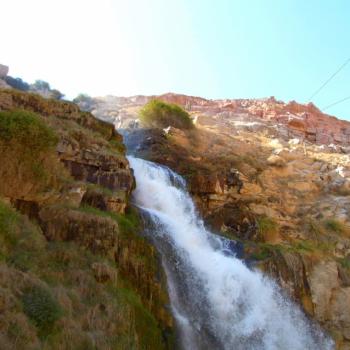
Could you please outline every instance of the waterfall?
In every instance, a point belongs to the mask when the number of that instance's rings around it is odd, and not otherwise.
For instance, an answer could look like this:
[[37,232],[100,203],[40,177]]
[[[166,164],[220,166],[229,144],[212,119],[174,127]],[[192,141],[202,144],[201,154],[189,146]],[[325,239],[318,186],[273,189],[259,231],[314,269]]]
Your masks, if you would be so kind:
[[176,320],[180,342],[179,347],[191,350],[227,349],[242,350],[282,350],[333,349],[333,342],[321,332],[318,326],[309,321],[299,307],[287,298],[275,283],[260,272],[249,268],[239,259],[235,257],[234,251],[221,239],[207,230],[197,214],[192,200],[186,189],[184,179],[166,167],[129,156],[129,160],[135,174],[137,186],[134,192],[134,202],[149,217],[148,234],[160,252],[166,273],[173,314]]

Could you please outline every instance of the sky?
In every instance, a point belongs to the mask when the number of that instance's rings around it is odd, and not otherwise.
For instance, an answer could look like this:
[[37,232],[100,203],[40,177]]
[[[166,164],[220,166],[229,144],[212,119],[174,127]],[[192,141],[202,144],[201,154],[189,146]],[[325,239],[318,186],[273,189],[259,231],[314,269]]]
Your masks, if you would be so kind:
[[[10,66],[10,75],[32,83],[37,79],[48,81],[52,87],[60,90],[70,99],[82,92],[93,96],[111,95],[126,96],[141,94],[149,95],[173,92],[208,98],[258,98],[274,96],[283,101],[295,100],[302,103],[309,102],[310,97],[350,56],[350,1],[345,0],[102,0],[2,0],[0,27],[0,63]],[[311,100],[321,109],[350,95],[350,62]],[[328,109],[327,113],[350,120],[350,99]]]

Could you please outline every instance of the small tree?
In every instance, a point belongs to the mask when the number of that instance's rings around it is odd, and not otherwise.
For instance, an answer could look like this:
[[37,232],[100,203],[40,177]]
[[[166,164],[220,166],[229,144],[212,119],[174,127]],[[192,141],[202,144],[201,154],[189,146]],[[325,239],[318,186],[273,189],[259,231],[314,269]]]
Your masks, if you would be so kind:
[[140,114],[140,118],[141,122],[147,126],[164,128],[170,126],[181,129],[190,129],[194,127],[193,123],[188,113],[178,105],[166,103],[160,100],[155,99],[149,102],[141,109]]

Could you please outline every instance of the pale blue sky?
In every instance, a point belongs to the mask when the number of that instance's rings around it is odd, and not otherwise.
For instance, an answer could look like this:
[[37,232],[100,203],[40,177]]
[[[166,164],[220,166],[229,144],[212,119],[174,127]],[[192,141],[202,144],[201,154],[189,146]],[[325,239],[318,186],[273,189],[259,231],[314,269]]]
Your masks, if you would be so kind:
[[[1,5],[3,14],[0,23],[0,33],[6,33],[6,37],[1,39],[0,63],[9,64],[12,76],[19,76],[30,82],[38,78],[46,80],[71,98],[82,91],[91,95],[106,95],[160,94],[169,91],[212,98],[251,98],[274,96],[285,101],[294,100],[306,102],[315,90],[350,57],[350,1],[342,0],[176,0],[6,0]],[[350,63],[315,97],[314,102],[321,108],[350,95]],[[350,100],[328,110],[329,113],[350,121]]]

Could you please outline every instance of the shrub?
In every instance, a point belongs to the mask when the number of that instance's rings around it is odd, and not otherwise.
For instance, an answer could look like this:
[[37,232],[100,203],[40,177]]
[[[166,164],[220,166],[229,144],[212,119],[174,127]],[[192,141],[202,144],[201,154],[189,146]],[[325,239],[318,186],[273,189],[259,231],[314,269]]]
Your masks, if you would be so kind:
[[170,126],[181,129],[190,129],[194,127],[193,123],[188,113],[179,106],[175,104],[169,104],[159,100],[151,100],[141,109],[140,114],[140,119],[145,125],[153,127],[159,127],[164,128]]
[[29,317],[42,333],[45,333],[50,331],[55,323],[62,315],[62,309],[58,303],[52,295],[50,291],[42,287],[37,286],[33,286],[25,291],[22,297],[23,309],[25,314]]

